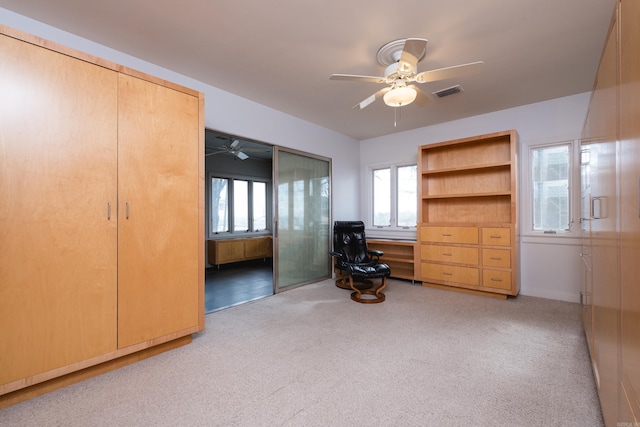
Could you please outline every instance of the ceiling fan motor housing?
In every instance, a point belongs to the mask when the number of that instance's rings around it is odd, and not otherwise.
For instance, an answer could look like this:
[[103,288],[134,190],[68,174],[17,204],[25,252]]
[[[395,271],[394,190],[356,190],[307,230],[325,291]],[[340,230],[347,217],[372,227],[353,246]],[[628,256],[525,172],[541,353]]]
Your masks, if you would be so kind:
[[384,72],[385,80],[386,78],[387,83],[392,83],[398,79],[403,78],[409,78],[416,76],[417,66],[410,70],[398,70],[399,63],[398,62],[388,65]]

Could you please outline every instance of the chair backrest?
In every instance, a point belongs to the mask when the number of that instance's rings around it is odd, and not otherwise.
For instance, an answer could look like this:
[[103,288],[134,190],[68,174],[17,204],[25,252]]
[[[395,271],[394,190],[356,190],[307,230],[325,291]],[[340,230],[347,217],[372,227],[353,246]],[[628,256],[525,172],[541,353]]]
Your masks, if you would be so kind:
[[368,253],[368,249],[366,241],[364,222],[360,221],[334,221],[334,237],[333,241],[334,251],[343,255],[346,259],[348,263],[366,263],[371,262]]

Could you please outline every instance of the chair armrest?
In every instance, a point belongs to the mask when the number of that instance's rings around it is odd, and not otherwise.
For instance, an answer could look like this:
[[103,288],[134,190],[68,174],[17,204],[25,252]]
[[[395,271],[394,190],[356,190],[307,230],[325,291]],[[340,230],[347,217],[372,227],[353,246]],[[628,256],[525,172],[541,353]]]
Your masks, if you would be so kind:
[[329,251],[329,253],[330,255],[335,257],[341,260],[343,260],[343,254],[337,252],[331,251]]
[[384,252],[379,250],[368,250],[368,253],[371,255],[378,257],[378,258],[384,255]]
[[367,251],[371,259],[374,259],[375,257],[375,261],[379,263],[380,261],[380,259],[379,259],[384,253],[383,251],[377,250],[369,250]]

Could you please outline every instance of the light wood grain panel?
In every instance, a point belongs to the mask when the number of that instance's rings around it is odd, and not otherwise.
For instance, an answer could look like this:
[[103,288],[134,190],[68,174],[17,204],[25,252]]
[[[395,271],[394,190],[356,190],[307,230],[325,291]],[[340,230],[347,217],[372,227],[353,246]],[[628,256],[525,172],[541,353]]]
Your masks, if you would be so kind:
[[479,261],[478,248],[474,247],[449,246],[443,245],[423,245],[421,247],[421,259],[429,261],[475,265],[476,267]]
[[620,283],[621,372],[624,397],[623,406],[627,412],[622,414],[619,421],[631,421],[629,411],[635,415],[634,422],[640,423],[640,326],[640,239],[640,51],[637,44],[640,39],[640,2],[633,0],[622,0],[620,4],[620,62],[620,167],[620,262],[621,272]]
[[480,197],[469,196],[459,198],[435,199],[421,200],[421,215],[422,222],[434,222],[438,223],[447,222],[453,223],[488,222],[494,222],[507,223],[511,222],[514,217],[512,210],[511,196],[498,196],[492,195]]
[[505,290],[510,290],[512,285],[511,280],[511,272],[509,271],[497,270],[483,269],[482,274],[482,283],[483,287],[493,288]]
[[477,268],[455,266],[451,265],[422,262],[421,265],[421,277],[423,281],[435,281],[436,283],[449,284],[460,284],[477,286],[479,283],[479,272]]
[[218,242],[217,249],[216,253],[218,262],[216,263],[224,263],[245,260],[245,240],[231,240],[229,241],[224,241]]
[[268,237],[258,237],[247,239],[245,242],[245,257],[250,259],[263,258],[267,258],[272,256],[272,239],[269,235]]
[[199,193],[199,99],[195,96],[157,85],[141,79],[121,74],[119,85],[119,108],[118,121],[119,139],[118,162],[119,173],[118,298],[118,346],[121,348],[157,337],[198,325],[200,276]]
[[482,248],[482,265],[488,267],[511,268],[511,251],[504,249],[494,249]]
[[422,156],[423,171],[434,171],[452,169],[461,169],[481,165],[510,162],[511,158],[510,145],[510,135],[499,134],[501,135],[485,138],[478,138],[463,140],[459,140],[457,144],[453,145],[448,144],[441,147],[436,147],[440,144],[433,144],[428,152],[424,152]]
[[424,176],[425,184],[423,184],[423,196],[445,195],[450,196],[458,194],[468,194],[498,192],[509,192],[511,189],[511,178],[509,165],[505,166],[489,168],[465,170],[439,174],[433,174]]
[[592,110],[589,133],[591,142],[590,180],[592,196],[600,199],[603,210],[591,222],[591,248],[593,288],[592,300],[593,308],[594,365],[598,372],[600,400],[606,425],[615,425],[617,420],[619,380],[618,376],[619,338],[620,273],[619,268],[617,233],[619,225],[617,221],[618,216],[617,183],[616,173],[618,128],[617,123],[618,85],[617,19],[614,19],[597,74],[597,83],[589,106]]
[[[115,72],[5,36],[0,34],[0,205],[0,378],[2,384],[66,366],[116,349],[116,180],[117,76]],[[112,204],[112,217],[108,218],[107,203]]]
[[478,244],[478,227],[452,226],[420,226],[420,240],[424,242],[449,243],[472,244]]
[[482,241],[483,245],[496,246],[511,246],[511,232],[510,228],[492,227],[483,227],[481,233],[482,231]]
[[220,240],[208,240],[208,262],[213,265],[244,261],[255,259],[272,257],[272,236],[264,236],[262,237],[239,238]]

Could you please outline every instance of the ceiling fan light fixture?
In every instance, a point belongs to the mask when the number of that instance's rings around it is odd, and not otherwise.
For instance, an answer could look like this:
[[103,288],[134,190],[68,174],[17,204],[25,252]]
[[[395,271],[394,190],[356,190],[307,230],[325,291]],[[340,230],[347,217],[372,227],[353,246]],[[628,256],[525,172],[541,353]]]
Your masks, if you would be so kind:
[[411,87],[404,86],[400,86],[392,89],[385,93],[383,97],[385,104],[391,107],[399,107],[407,105],[412,103],[417,97],[417,93],[415,89]]

